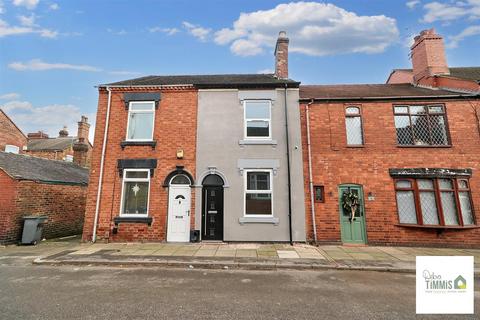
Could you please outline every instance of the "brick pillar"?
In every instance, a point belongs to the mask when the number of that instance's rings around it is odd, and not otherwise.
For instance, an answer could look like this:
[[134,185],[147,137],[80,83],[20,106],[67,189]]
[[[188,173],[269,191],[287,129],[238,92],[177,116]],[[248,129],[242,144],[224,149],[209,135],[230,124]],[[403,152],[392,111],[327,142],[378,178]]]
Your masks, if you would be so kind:
[[288,79],[288,50],[289,40],[286,35],[286,31],[280,31],[276,44],[275,53],[274,52],[275,58],[275,76],[280,79]]
[[411,54],[413,69],[413,78],[415,83],[426,77],[443,74],[450,74],[445,55],[445,51],[443,39],[441,35],[436,34],[435,29],[423,30],[415,39],[414,43],[411,48]]
[[83,115],[78,123],[78,129],[77,138],[78,140],[74,143],[73,147],[74,153],[74,162],[79,165],[83,167],[87,166],[88,142],[88,138],[90,125],[88,122],[88,118]]

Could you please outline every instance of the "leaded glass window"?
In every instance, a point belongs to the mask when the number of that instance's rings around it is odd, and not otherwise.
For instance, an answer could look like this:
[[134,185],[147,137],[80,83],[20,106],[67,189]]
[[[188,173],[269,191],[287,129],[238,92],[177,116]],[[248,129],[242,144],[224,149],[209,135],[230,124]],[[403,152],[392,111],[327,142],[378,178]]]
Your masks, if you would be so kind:
[[350,106],[345,109],[345,117],[346,115],[345,121],[346,129],[347,145],[364,145],[363,137],[363,133],[361,113],[360,107],[356,106]]
[[447,129],[447,125],[444,105],[412,105],[410,106],[394,106],[394,110],[395,124],[397,136],[397,142],[399,145],[412,146],[444,146],[449,144]]
[[396,196],[399,221],[402,224],[412,224],[428,226],[445,226],[449,227],[475,225],[475,219],[472,204],[468,180],[464,179],[448,179],[444,178],[434,179],[428,179],[424,178],[414,179],[399,179],[395,181]]

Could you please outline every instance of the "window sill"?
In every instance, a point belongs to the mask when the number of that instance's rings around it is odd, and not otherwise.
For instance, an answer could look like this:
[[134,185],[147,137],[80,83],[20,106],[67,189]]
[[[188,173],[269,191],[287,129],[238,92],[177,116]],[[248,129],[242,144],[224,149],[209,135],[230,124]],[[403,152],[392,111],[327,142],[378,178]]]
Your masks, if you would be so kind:
[[397,145],[399,144],[395,145],[399,148],[452,148],[452,145]]
[[276,140],[266,139],[252,140],[254,139],[242,139],[244,140],[239,140],[239,145],[277,145],[277,141]]
[[424,225],[406,224],[395,224],[395,226],[411,228],[433,229],[471,229],[480,228],[480,226],[478,225],[458,226],[452,226],[432,225]]
[[248,217],[247,216],[239,218],[239,223],[243,225],[243,224],[248,223],[262,223],[278,225],[279,223],[279,218],[273,217]]
[[347,148],[365,148],[365,145],[346,145]]
[[151,226],[152,222],[152,217],[132,217],[118,216],[114,218],[114,223],[116,226],[120,223],[141,223],[148,224],[148,226]]
[[127,141],[122,141],[120,144],[121,148],[123,149],[127,146],[151,146],[154,150],[156,146],[156,140],[148,141],[129,141],[125,140]]

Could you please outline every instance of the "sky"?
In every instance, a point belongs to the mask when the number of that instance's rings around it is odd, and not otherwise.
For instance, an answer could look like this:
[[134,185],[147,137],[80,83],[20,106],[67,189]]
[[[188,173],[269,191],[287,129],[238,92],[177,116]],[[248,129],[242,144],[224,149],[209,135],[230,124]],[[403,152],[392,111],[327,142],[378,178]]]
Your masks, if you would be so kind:
[[92,139],[98,98],[96,85],[148,75],[243,73],[272,73],[274,66],[273,51],[278,31],[285,30],[290,39],[289,72],[290,77],[305,84],[384,83],[392,68],[410,68],[409,49],[413,37],[422,30],[434,27],[445,39],[447,59],[450,66],[480,66],[480,0],[416,0],[336,0],[326,1],[227,0],[39,0],[0,0],[0,106],[25,133],[41,130],[55,137],[65,124],[72,135],[76,134],[76,124],[82,114],[88,116],[92,126],[91,135]]

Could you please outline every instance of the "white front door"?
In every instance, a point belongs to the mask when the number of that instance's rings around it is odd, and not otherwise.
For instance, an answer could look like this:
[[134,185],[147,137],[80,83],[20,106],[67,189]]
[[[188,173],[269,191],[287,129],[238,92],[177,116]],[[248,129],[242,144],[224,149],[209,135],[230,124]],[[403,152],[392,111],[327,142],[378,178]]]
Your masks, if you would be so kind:
[[169,192],[168,217],[167,242],[190,242],[190,193],[190,186],[186,185],[170,185]]

